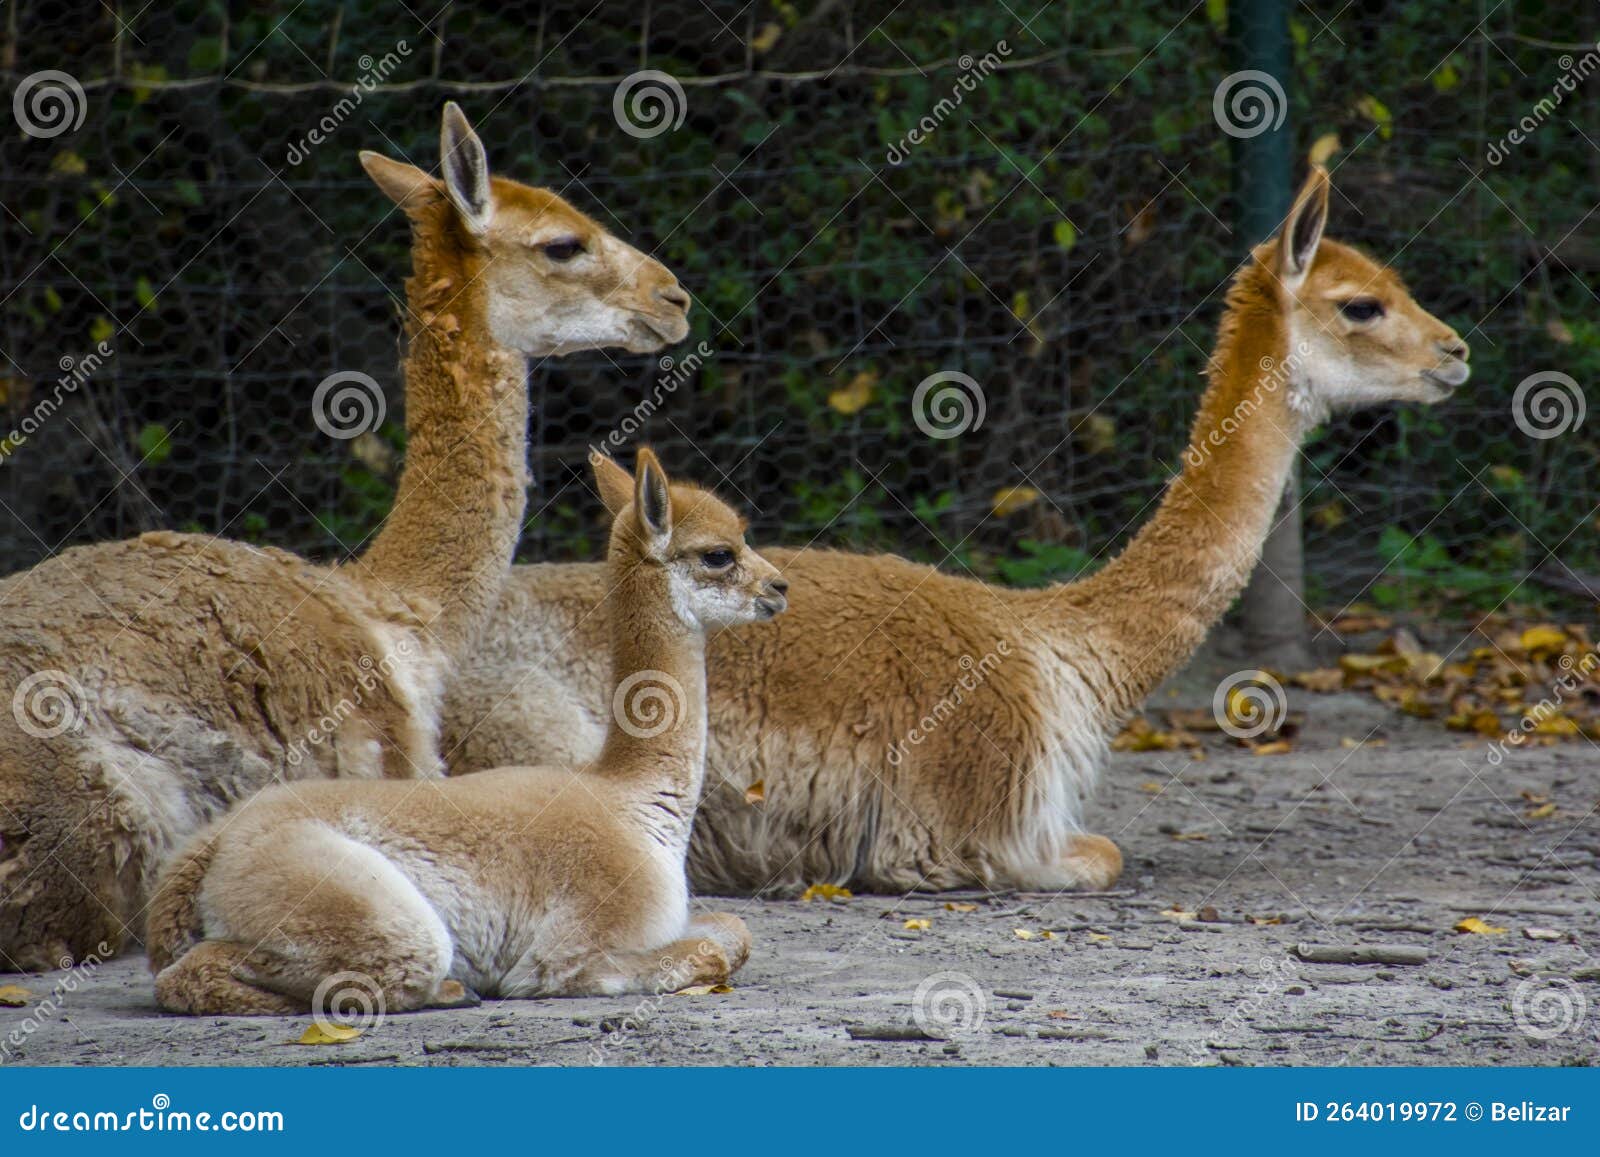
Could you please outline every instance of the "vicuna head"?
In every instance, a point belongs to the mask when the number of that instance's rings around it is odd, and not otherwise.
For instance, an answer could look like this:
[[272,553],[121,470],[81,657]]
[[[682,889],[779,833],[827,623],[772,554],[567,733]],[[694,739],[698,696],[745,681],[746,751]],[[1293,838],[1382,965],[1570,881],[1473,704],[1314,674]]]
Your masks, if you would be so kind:
[[671,483],[653,452],[646,448],[638,450],[635,476],[597,451],[589,457],[602,500],[614,517],[609,554],[610,564],[628,574],[638,569],[663,576],[668,584],[672,612],[686,629],[701,631],[771,619],[787,608],[787,584],[776,568],[745,543],[745,520],[711,493],[692,485]]
[[359,154],[363,167],[382,190],[411,217],[420,235],[432,231],[431,242],[460,251],[465,284],[482,288],[490,334],[497,344],[537,357],[612,346],[645,353],[684,339],[690,298],[666,267],[614,236],[552,192],[490,175],[485,149],[457,104],[446,104],[441,135],[442,179],[370,151]]
[[1351,247],[1323,237],[1331,188],[1326,170],[1317,165],[1298,195],[1279,237],[1256,248],[1255,258],[1277,284],[1280,304],[1287,313],[1294,402],[1315,422],[1335,411],[1393,401],[1435,403],[1448,397],[1469,378],[1468,346],[1453,329],[1420,307],[1395,273]]

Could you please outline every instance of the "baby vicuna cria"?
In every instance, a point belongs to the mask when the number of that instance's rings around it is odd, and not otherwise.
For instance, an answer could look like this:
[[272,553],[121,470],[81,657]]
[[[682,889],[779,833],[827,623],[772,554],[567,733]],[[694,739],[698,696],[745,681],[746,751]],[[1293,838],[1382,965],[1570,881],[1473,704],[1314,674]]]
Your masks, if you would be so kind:
[[744,543],[744,520],[708,491],[670,483],[657,458],[645,448],[638,453],[636,477],[597,453],[590,458],[603,500],[615,517],[608,556],[612,610],[613,722],[598,760],[580,769],[511,767],[446,781],[335,781],[290,784],[264,791],[201,833],[167,866],[151,908],[147,941],[159,1002],[169,1010],[197,1014],[283,1014],[319,1011],[354,988],[388,1012],[459,1003],[472,995],[524,997],[658,991],[722,981],[747,959],[749,935],[741,919],[722,913],[690,918],[684,862],[703,775],[706,738],[705,651],[707,631],[773,618],[787,607],[786,586],[775,568]]

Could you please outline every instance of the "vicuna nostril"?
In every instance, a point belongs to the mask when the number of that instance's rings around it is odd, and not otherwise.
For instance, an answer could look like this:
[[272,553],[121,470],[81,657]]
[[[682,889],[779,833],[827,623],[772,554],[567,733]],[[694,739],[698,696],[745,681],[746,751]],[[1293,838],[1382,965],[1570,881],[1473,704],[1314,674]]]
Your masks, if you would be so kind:
[[660,289],[656,292],[662,300],[687,312],[691,302],[689,295],[680,286],[676,285]]
[[783,579],[772,579],[767,584],[769,591],[781,595],[786,595],[789,585],[787,581]]
[[1470,355],[1470,347],[1458,337],[1453,337],[1437,342],[1439,350],[1448,356],[1467,361]]

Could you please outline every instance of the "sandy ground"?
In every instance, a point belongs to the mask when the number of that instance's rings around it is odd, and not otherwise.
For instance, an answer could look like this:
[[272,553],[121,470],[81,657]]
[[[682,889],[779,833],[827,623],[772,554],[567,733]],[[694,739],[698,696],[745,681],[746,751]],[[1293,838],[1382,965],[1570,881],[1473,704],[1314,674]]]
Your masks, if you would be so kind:
[[[1353,1064],[1590,1065],[1600,1060],[1600,761],[1588,743],[1514,754],[1498,769],[1485,762],[1485,745],[1394,714],[1359,695],[1298,696],[1291,705],[1308,717],[1293,754],[1258,757],[1209,737],[1203,762],[1170,752],[1116,756],[1091,821],[1124,848],[1128,871],[1114,895],[859,896],[846,902],[711,902],[748,919],[758,949],[728,994],[485,1003],[481,1008],[387,1017],[347,1044],[294,1047],[310,1020],[179,1018],[157,1014],[141,959],[120,959],[80,973],[15,978],[35,995],[25,1008],[0,1008],[0,1064],[769,1065],[1294,1065]],[[1423,963],[1330,964],[1301,959],[1296,946],[1425,949]],[[1556,802],[1553,816],[1528,819],[1524,790]],[[1458,933],[1453,926],[1474,915],[1502,933]],[[38,1004],[70,983],[56,1008]],[[1387,741],[1351,749],[1342,739]]]

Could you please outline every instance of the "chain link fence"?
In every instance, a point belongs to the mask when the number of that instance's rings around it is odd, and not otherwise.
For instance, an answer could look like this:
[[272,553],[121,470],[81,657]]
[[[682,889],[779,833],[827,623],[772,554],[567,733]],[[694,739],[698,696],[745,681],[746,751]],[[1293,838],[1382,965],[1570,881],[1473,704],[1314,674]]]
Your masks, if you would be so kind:
[[[1229,144],[1265,118],[1290,117],[1298,156],[1327,152],[1337,188],[1331,231],[1398,267],[1423,305],[1455,325],[1474,347],[1474,383],[1445,406],[1369,413],[1335,423],[1306,448],[1303,507],[1311,604],[1426,608],[1573,601],[1597,560],[1596,423],[1581,423],[1584,391],[1599,378],[1600,19],[1583,0],[1501,4],[1390,0],[1289,6],[1295,72],[1288,92],[1236,74],[1223,0],[1132,5],[797,2],[469,3],[307,0],[301,4],[12,0],[0,15],[8,124],[0,137],[0,393],[12,432],[0,458],[0,567],[14,571],[68,545],[164,527],[205,530],[334,559],[359,549],[386,511],[403,447],[397,299],[408,266],[405,224],[357,167],[360,147],[436,166],[439,105],[457,98],[477,125],[497,171],[551,187],[666,261],[695,296],[694,333],[669,359],[594,355],[535,366],[527,559],[593,558],[603,543],[600,508],[581,479],[588,445],[649,440],[673,467],[749,505],[758,540],[887,549],[1015,584],[1070,578],[1126,540],[1179,463],[1227,277],[1255,240],[1231,229]],[[388,400],[375,433],[335,439],[313,420],[312,395],[331,374],[373,376]]]

